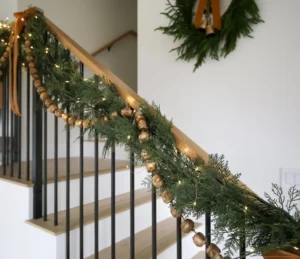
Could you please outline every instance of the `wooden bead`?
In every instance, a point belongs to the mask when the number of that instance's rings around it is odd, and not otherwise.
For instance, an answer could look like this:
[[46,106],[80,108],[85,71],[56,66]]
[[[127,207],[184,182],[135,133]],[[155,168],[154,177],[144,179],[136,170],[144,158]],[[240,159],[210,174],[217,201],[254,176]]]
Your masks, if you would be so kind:
[[82,125],[83,128],[86,129],[90,128],[90,121],[88,120],[83,120]]
[[29,62],[28,66],[31,68],[35,68],[35,64],[32,60],[31,62]]
[[38,70],[37,69],[33,67],[34,68],[30,68],[30,74],[33,75],[38,73]]
[[125,117],[131,117],[133,113],[132,109],[131,109],[127,107],[127,108],[122,109],[121,111],[121,115]]
[[159,187],[163,186],[163,181],[161,177],[159,176],[161,175],[156,174],[152,177],[152,181],[153,185],[157,188],[161,188]]
[[148,131],[143,131],[139,134],[139,138],[140,142],[142,142],[149,141],[150,137],[150,135]]
[[135,117],[135,119],[137,123],[141,120],[145,120],[145,117],[141,114],[137,114]]
[[4,63],[6,62],[6,59],[3,55],[0,59],[1,62]]
[[29,63],[30,62],[34,61],[34,57],[32,56],[27,56],[26,59]]
[[54,103],[53,102],[50,98],[45,101],[45,105],[48,109],[50,105]]
[[205,245],[207,241],[206,237],[200,232],[196,233],[193,237],[194,244],[199,247],[201,247]]
[[40,94],[43,92],[44,92],[48,91],[43,87],[39,87],[38,89],[37,87],[37,93]]
[[28,55],[29,54],[32,52],[32,49],[29,47],[25,47],[25,51]]
[[170,211],[172,215],[174,218],[178,218],[181,217],[181,213],[177,212],[175,208],[173,206]]
[[146,121],[141,119],[141,120],[138,121],[138,128],[141,130],[147,130],[148,128]]
[[10,47],[6,47],[6,51],[9,53],[11,51]]
[[183,221],[181,225],[182,232],[187,233],[188,233],[194,229],[194,222],[191,220],[189,219],[187,219]]
[[38,74],[34,74],[31,76],[35,79],[33,80],[39,80],[40,79]]
[[82,126],[83,120],[79,119],[78,118],[75,122],[75,126],[81,128]]
[[56,104],[51,104],[48,109],[51,113],[54,113],[58,108]]
[[35,80],[34,82],[34,86],[37,88],[41,87],[42,85],[42,84],[41,80]]
[[151,161],[147,161],[146,163],[146,167],[148,172],[153,172],[157,169],[156,164],[155,162]]
[[72,116],[68,118],[68,124],[70,125],[74,125],[77,119],[76,117]]
[[28,47],[32,46],[31,45],[31,42],[28,40],[25,41],[25,46]]
[[150,156],[144,148],[141,152],[141,156],[143,160],[147,160],[151,159],[151,154]]
[[214,258],[220,255],[221,251],[218,246],[212,243],[211,243],[207,249],[206,251],[208,256],[211,258]]
[[166,190],[162,193],[162,199],[164,203],[168,204],[173,200],[170,193]]
[[4,52],[3,56],[6,58],[10,57],[9,56],[9,53],[8,52]]
[[62,113],[63,114],[62,110],[58,109],[55,111],[55,116],[60,117],[58,118],[62,117]]
[[62,114],[62,118],[66,123],[68,121],[69,115],[64,113]]
[[50,96],[49,95],[47,92],[42,92],[40,95],[40,99],[45,102],[48,98],[49,99]]

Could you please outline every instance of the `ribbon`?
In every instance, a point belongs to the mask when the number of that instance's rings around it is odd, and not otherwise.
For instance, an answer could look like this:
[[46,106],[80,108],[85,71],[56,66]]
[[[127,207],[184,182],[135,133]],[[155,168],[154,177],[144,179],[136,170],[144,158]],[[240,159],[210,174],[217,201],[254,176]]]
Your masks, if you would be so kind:
[[[30,8],[25,10],[26,11],[14,13],[16,20],[13,26],[9,41],[10,46],[13,50],[13,64],[12,61],[12,51],[9,52],[9,99],[11,107],[12,110],[14,114],[21,116],[20,111],[18,104],[17,81],[17,69],[19,50],[19,36],[24,26],[27,19],[37,14],[37,9],[34,7]],[[12,70],[13,67],[13,72]]]
[[[221,30],[222,27],[221,22],[220,8],[220,4],[219,0],[211,0],[211,4],[213,19],[213,27],[219,30]],[[201,22],[202,22],[202,18],[204,14],[205,8],[206,10],[207,1],[210,1],[208,0],[199,0],[199,2],[196,13],[194,21],[194,25],[197,29],[200,28]]]

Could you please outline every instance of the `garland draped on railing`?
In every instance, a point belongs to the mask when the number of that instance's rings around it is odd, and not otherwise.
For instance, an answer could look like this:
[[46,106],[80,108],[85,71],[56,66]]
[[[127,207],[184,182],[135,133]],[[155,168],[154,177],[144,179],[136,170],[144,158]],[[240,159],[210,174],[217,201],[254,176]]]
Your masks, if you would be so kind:
[[[194,230],[194,222],[187,217],[193,216],[198,218],[208,211],[212,212],[216,242],[225,241],[224,253],[231,256],[239,247],[239,237],[245,235],[248,249],[246,255],[281,249],[294,252],[300,247],[300,213],[294,202],[300,199],[300,192],[294,188],[290,190],[290,202],[286,206],[268,196],[267,202],[239,184],[239,174],[235,175],[231,174],[223,156],[212,155],[207,164],[200,158],[194,162],[176,147],[174,137],[171,132],[172,126],[161,113],[159,107],[155,105],[150,106],[145,102],[139,103],[139,110],[134,110],[126,104],[118,94],[113,84],[108,78],[96,76],[89,79],[82,78],[78,70],[78,61],[55,38],[48,30],[42,14],[38,14],[27,19],[25,27],[19,36],[20,58],[26,61],[34,81],[34,85],[46,108],[57,116],[63,118],[65,122],[73,126],[83,127],[90,137],[107,138],[103,154],[114,144],[124,145],[135,153],[137,161],[145,163],[148,171],[151,175],[151,185],[158,189],[165,203],[170,205],[171,214],[175,217],[183,217],[182,231],[186,233]],[[1,45],[0,51],[1,73],[6,72],[3,68],[11,49]],[[221,251],[215,244],[210,244],[206,252],[213,258],[220,255]],[[201,233],[195,233],[193,240],[197,246],[202,247],[206,242],[205,236]],[[1,37],[8,43],[9,30],[0,29]],[[280,190],[279,186],[274,186],[274,192]]]

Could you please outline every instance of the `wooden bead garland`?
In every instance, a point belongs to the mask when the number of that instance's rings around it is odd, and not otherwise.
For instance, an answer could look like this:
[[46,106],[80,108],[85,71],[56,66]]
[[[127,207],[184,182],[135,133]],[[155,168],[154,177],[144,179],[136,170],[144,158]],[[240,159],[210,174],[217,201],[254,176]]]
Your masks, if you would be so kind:
[[112,114],[111,112],[111,117],[117,117],[118,116],[118,112],[113,112]]
[[62,119],[66,122],[67,122],[69,117],[68,114],[63,113],[62,115]]
[[144,148],[141,152],[141,156],[143,160],[150,160],[151,158],[151,154],[150,156]]
[[40,95],[40,99],[43,101],[47,101],[45,100],[49,99],[49,94],[47,92],[42,92]]
[[133,113],[132,109],[127,107],[127,108],[122,109],[121,111],[121,115],[125,117],[131,117]]
[[63,114],[62,110],[58,109],[55,111],[55,116],[60,117],[58,118],[62,117],[62,113]]
[[47,99],[45,102],[45,105],[48,109],[50,105],[54,103],[53,102],[51,99]]
[[147,161],[146,164],[146,168],[148,172],[153,172],[157,169],[156,164],[155,162],[151,161]]
[[215,258],[220,255],[221,251],[218,246],[212,243],[211,243],[207,249],[206,251],[208,256],[211,258]]
[[182,223],[181,226],[182,232],[187,233],[188,233],[194,229],[194,223],[193,221],[189,219],[185,219]]
[[163,186],[163,181],[161,177],[159,176],[161,175],[156,174],[152,177],[152,181],[153,185],[157,188],[161,188],[159,187]]
[[164,203],[168,204],[173,200],[170,193],[166,190],[162,193],[162,199]]
[[140,142],[144,142],[149,141],[150,137],[150,135],[148,131],[141,131],[139,135],[139,140]]
[[148,128],[147,124],[145,120],[139,120],[138,124],[138,128],[141,130],[147,130]]
[[83,120],[79,119],[78,118],[75,122],[75,126],[81,128],[82,126]]
[[37,93],[40,94],[43,92],[46,92],[46,89],[44,87],[41,87],[37,88]]
[[84,129],[88,129],[90,126],[90,121],[88,120],[84,120],[83,119],[82,126]]
[[10,57],[9,56],[9,53],[8,52],[4,52],[3,56],[6,58]]
[[4,63],[6,62],[6,59],[3,55],[0,59],[1,62]]
[[68,118],[68,124],[70,125],[74,125],[77,119],[76,117],[72,116]]
[[180,213],[173,207],[171,207],[171,211],[170,209],[171,214],[174,218],[178,218],[181,217],[181,213]]
[[137,123],[141,120],[145,120],[145,117],[141,114],[137,114],[135,117],[135,119]]
[[201,232],[197,232],[199,233],[196,233],[193,237],[194,244],[199,247],[201,247],[206,244],[207,240],[205,236]]
[[48,109],[51,113],[54,113],[58,108],[56,104],[51,104]]
[[34,81],[34,85],[37,89],[38,88],[42,86],[41,80],[36,80]]

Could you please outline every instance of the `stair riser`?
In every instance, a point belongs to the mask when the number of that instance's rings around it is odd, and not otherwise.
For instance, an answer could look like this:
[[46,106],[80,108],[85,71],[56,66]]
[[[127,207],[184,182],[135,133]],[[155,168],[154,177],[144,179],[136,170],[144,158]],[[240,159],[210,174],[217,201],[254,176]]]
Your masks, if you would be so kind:
[[[136,233],[142,230],[151,226],[152,206],[150,202],[143,205],[136,207],[135,212],[135,231]],[[128,210],[123,212],[116,215],[116,242],[117,242],[130,236],[130,211]],[[103,249],[110,246],[111,238],[111,219],[110,217],[99,221],[99,250]],[[85,257],[89,256],[94,253],[94,224],[89,224],[84,227],[84,253]],[[79,259],[79,229],[71,231],[70,237],[71,243],[71,259]],[[157,199],[157,222],[165,219],[170,216],[169,209],[167,205],[163,203],[161,199]],[[58,258],[64,258],[65,252],[65,243],[66,235],[62,234],[56,237],[57,241],[57,250]],[[125,254],[123,258],[127,258]]]
[[[130,170],[124,170],[116,173],[116,195],[122,194],[130,191]],[[111,173],[106,173],[108,174],[99,175],[99,200],[111,197]],[[84,177],[84,204],[94,202],[94,182],[95,184],[94,176],[89,177]],[[80,179],[75,179],[70,181],[70,206],[71,208],[79,206],[79,187]],[[58,211],[66,210],[66,182],[64,181],[58,183]],[[142,181],[148,174],[144,168],[137,168],[135,171],[135,189],[146,188],[142,185]],[[54,213],[54,184],[48,184],[48,207],[48,214]]]

